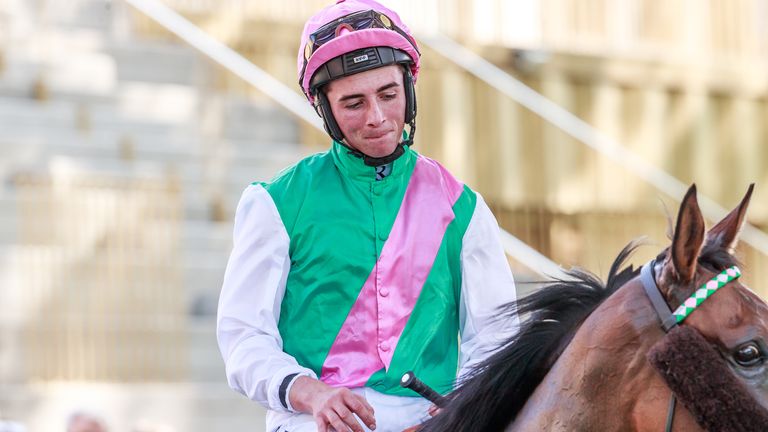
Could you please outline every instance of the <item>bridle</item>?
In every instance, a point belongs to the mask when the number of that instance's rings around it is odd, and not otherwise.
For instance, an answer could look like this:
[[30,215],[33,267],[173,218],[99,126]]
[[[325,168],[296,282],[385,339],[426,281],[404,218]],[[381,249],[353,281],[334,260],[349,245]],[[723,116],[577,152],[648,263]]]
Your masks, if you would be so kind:
[[[737,266],[733,266],[723,271],[699,288],[673,312],[662,295],[655,279],[655,259],[642,266],[640,278],[646,294],[650,300],[661,322],[661,326],[666,334],[681,323],[705,300],[728,283],[741,276],[741,272]],[[671,432],[676,404],[676,397],[673,391],[670,398],[665,431]]]

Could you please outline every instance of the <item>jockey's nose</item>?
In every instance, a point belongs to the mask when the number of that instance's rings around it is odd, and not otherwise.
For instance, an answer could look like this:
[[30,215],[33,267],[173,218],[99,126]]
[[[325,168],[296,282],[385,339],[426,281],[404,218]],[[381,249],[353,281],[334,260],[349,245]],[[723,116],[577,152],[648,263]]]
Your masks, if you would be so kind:
[[383,111],[379,105],[379,101],[375,101],[369,105],[369,109],[367,111],[367,124],[373,127],[377,127],[383,123],[385,119],[384,118]]

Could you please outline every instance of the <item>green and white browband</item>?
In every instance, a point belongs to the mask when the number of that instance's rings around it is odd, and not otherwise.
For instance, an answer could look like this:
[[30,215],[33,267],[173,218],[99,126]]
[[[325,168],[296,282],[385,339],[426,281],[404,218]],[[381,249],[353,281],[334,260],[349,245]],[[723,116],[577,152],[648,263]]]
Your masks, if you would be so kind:
[[740,277],[741,273],[740,269],[736,266],[732,266],[719,274],[703,285],[672,313],[679,324],[694,311],[697,307],[718,290],[730,282]]

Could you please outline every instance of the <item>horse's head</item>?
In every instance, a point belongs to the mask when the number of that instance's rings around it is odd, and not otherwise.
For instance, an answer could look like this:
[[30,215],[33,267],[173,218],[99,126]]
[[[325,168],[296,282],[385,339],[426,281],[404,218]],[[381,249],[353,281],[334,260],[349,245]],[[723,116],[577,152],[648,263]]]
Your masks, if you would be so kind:
[[[749,399],[763,417],[768,411],[768,305],[743,284],[739,278],[722,277],[721,287],[697,306],[690,299],[699,289],[714,280],[718,275],[737,264],[733,254],[752,192],[751,185],[742,201],[734,210],[707,232],[696,198],[696,188],[692,186],[684,198],[678,215],[671,246],[658,256],[654,266],[656,282],[668,305],[674,310],[687,301],[696,309],[686,311],[687,315],[677,319],[686,330],[694,329],[703,337],[701,345],[708,346],[703,350],[719,353],[708,358],[716,360],[716,364],[701,364],[703,359],[694,357],[688,368],[696,367],[697,371],[677,371],[678,378],[687,374],[714,375],[727,379],[725,392],[740,400]],[[664,349],[678,351],[668,359],[684,357],[697,349],[689,342],[681,346],[679,341],[675,344],[667,344]],[[695,401],[689,401],[685,404],[696,412]],[[665,367],[674,369],[675,361],[669,360]],[[700,417],[704,414],[693,412]],[[731,276],[738,274],[732,270]],[[708,395],[698,395],[704,399]]]
[[[420,431],[529,430],[660,430],[672,389],[687,410],[678,410],[673,422],[675,430],[766,430],[768,419],[768,306],[741,282],[733,253],[752,191],[752,186],[739,206],[707,232],[696,198],[696,188],[691,186],[682,203],[670,246],[640,271],[624,263],[636,245],[629,244],[614,261],[605,284],[587,272],[575,269],[568,272],[569,278],[550,281],[544,287],[502,308],[502,312],[524,317],[518,332],[463,380],[439,415],[424,424]],[[694,302],[678,316],[672,313],[706,284],[705,302]],[[715,291],[710,282],[723,271],[727,272]],[[675,328],[665,335],[663,329]]]

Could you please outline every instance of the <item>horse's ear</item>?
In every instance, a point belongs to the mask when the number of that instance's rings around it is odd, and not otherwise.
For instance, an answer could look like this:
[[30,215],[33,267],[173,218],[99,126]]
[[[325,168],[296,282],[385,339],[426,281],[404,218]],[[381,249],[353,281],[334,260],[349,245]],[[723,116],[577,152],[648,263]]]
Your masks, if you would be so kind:
[[749,185],[749,188],[740,204],[723,219],[708,231],[706,238],[706,245],[723,248],[732,254],[738,242],[738,236],[745,220],[745,216],[751,197],[754,187],[754,183]]
[[694,278],[699,253],[704,240],[705,230],[705,224],[697,200],[695,183],[688,190],[683,200],[679,211],[671,247],[671,256],[674,269],[679,282],[684,284],[689,282]]

